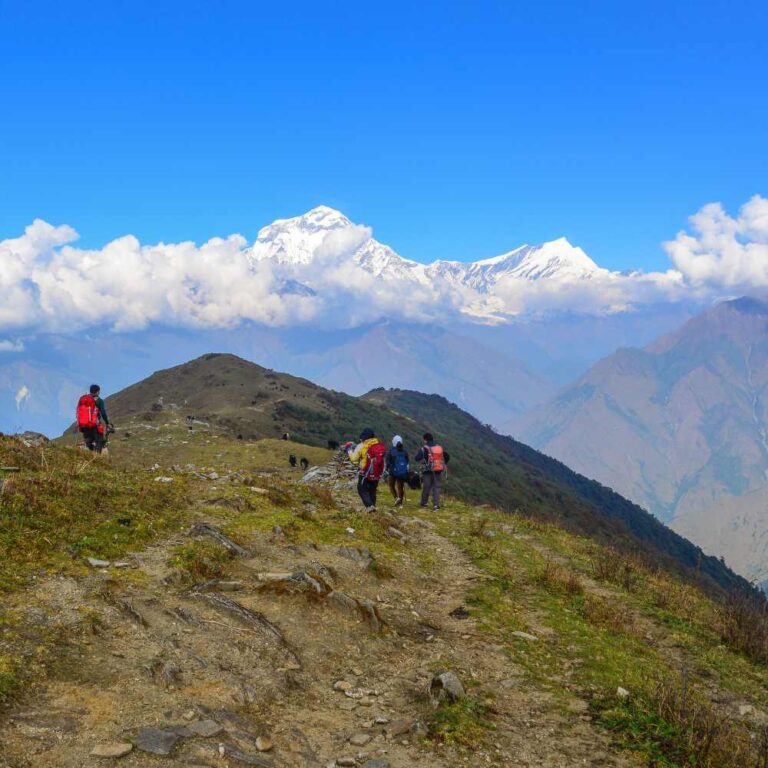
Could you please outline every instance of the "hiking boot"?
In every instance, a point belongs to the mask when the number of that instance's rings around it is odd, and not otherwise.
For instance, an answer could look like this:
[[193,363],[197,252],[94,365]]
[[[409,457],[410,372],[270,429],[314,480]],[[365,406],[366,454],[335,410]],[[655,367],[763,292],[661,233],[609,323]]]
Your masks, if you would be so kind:
[[375,513],[376,511],[376,507],[374,506],[368,506],[370,507],[366,507],[366,512],[371,513]]
[[397,499],[394,506],[397,508],[398,507],[402,507],[403,505],[403,499]]
[[433,508],[433,511],[439,511],[440,507],[437,505],[436,504]]

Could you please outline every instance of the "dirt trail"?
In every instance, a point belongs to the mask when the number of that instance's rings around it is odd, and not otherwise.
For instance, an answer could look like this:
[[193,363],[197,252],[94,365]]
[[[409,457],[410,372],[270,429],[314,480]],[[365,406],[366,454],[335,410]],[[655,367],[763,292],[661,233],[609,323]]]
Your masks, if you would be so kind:
[[[628,759],[612,754],[605,735],[594,729],[577,701],[571,713],[557,709],[546,693],[528,689],[501,646],[490,643],[472,619],[450,616],[483,575],[454,544],[438,534],[427,518],[404,517],[399,526],[407,535],[393,578],[380,578],[334,545],[298,546],[281,537],[262,535],[251,548],[251,557],[236,559],[228,577],[243,588],[220,595],[264,616],[285,640],[251,625],[173,582],[168,556],[184,538],[181,534],[135,555],[136,568],[117,577],[97,571],[82,579],[54,578],[28,594],[30,606],[72,628],[70,641],[46,682],[26,694],[0,721],[0,768],[77,768],[114,762],[89,755],[96,744],[135,741],[144,727],[175,731],[178,741],[165,758],[134,749],[118,761],[122,766],[317,766],[370,764],[395,768],[482,765],[558,768],[631,765]],[[424,741],[421,724],[432,710],[426,693],[435,670],[452,668],[465,683],[472,681],[471,696],[492,701],[494,727],[483,747],[468,754]],[[387,627],[378,633],[357,609],[314,596],[311,588],[294,592],[264,591],[259,577],[264,574],[302,571],[322,574],[334,590],[374,605]],[[333,688],[342,679],[360,691],[355,698]],[[424,573],[419,555],[428,549],[435,566]]]

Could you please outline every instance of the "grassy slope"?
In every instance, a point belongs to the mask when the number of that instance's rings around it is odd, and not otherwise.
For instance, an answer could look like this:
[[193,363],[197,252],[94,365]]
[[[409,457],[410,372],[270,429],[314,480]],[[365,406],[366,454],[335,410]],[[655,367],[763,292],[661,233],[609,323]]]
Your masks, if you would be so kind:
[[[566,715],[574,695],[589,703],[592,718],[615,735],[617,746],[636,750],[648,764],[673,767],[704,766],[723,768],[757,765],[760,742],[752,739],[750,723],[731,717],[740,702],[768,710],[768,671],[723,643],[721,607],[699,590],[604,548],[589,539],[521,514],[451,500],[433,521],[439,533],[457,545],[488,578],[471,587],[466,601],[488,642],[503,645],[512,669],[523,670],[521,685],[533,692],[545,692]],[[23,469],[5,487],[0,508],[0,558],[5,609],[0,618],[0,694],[10,692],[26,674],[40,673],[47,658],[42,649],[55,650],[55,638],[42,638],[32,660],[13,651],[20,629],[21,588],[50,573],[82,574],[82,554],[114,558],[175,528],[189,517],[188,495],[199,500],[214,496],[226,532],[248,545],[280,524],[289,542],[369,546],[374,555],[381,578],[398,579],[403,544],[386,535],[377,518],[361,514],[344,499],[321,488],[296,486],[284,466],[282,441],[251,443],[199,431],[193,435],[177,458],[188,458],[220,472],[238,468],[245,473],[242,482],[215,485],[175,475],[174,484],[155,484],[152,472],[117,468],[117,464],[136,465],[153,460],[167,462],[172,426],[148,432],[139,447],[129,439],[114,445],[111,461],[92,460],[69,448],[28,449],[7,438],[0,443],[0,459]],[[493,701],[479,704],[473,700],[461,709],[441,710],[432,718],[436,736],[470,748],[491,736]],[[183,579],[226,575],[229,561],[213,544],[194,542],[178,548],[172,558]],[[688,709],[671,706],[679,675],[685,669]],[[706,728],[690,712],[704,712],[718,730],[705,754]],[[422,570],[434,573],[433,553],[427,549],[418,552]],[[278,460],[280,473],[258,477],[258,472]],[[244,499],[246,507],[222,505],[222,499]],[[618,685],[631,691],[627,701],[616,696]],[[531,632],[540,639],[532,642],[513,633]],[[126,528],[116,521],[129,513],[133,523]],[[129,579],[130,572],[115,572],[114,579]],[[711,697],[723,704],[718,710],[708,701]],[[251,490],[254,481],[268,493]]]
[[[331,440],[355,439],[363,426],[371,426],[387,441],[393,434],[402,434],[411,450],[418,446],[425,428],[434,431],[454,456],[450,484],[452,492],[470,502],[489,503],[562,524],[573,530],[629,550],[640,550],[647,558],[716,589],[727,590],[736,585],[746,589],[747,584],[718,561],[662,525],[650,515],[608,489],[573,472],[565,466],[509,438],[498,435],[441,397],[396,390],[377,390],[360,399],[321,388],[306,380],[274,372],[229,354],[210,354],[176,367],[159,372],[107,399],[111,418],[120,425],[141,422],[144,432],[193,415],[209,422],[213,432],[241,436],[246,439],[275,438],[288,431],[296,442],[321,447]],[[171,452],[175,441],[169,440]]]
[[676,570],[727,590],[735,586],[746,588],[747,583],[727,568],[716,558],[705,555],[699,548],[661,524],[651,515],[609,489],[572,471],[561,463],[483,425],[476,419],[439,396],[400,390],[375,390],[364,397],[368,402],[383,405],[407,417],[412,417],[435,433],[454,457],[451,485],[452,491],[468,501],[493,503],[510,511],[519,511],[560,525],[630,551],[637,550],[657,565]]

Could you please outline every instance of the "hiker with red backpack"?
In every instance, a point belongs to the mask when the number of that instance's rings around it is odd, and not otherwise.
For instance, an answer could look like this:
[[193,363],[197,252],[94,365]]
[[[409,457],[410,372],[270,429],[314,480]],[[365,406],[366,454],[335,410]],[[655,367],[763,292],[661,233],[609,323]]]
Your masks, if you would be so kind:
[[432,494],[434,511],[440,508],[440,493],[442,480],[446,471],[448,462],[450,458],[448,453],[439,445],[435,441],[432,433],[424,433],[422,447],[416,454],[416,462],[423,462],[422,475],[422,491],[420,503],[420,507],[426,507]]
[[403,438],[399,435],[395,435],[392,440],[392,445],[387,452],[386,459],[386,467],[388,475],[388,482],[389,488],[395,501],[395,507],[401,507],[404,502],[404,489],[405,483],[408,479],[410,472],[409,456],[403,445]]
[[358,465],[358,481],[357,486],[358,492],[367,512],[375,512],[378,484],[384,472],[387,447],[375,435],[374,431],[370,428],[365,428],[360,434],[358,446],[347,446],[347,454],[351,462]]
[[104,401],[101,397],[99,384],[90,385],[89,393],[79,397],[76,414],[78,429],[83,436],[86,448],[97,453],[101,453],[106,443],[108,432],[111,428]]

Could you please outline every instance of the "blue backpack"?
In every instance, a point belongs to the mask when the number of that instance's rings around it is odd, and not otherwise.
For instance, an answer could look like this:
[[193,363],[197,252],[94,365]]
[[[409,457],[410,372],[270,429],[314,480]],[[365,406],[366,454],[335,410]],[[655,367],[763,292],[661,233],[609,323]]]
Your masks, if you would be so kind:
[[393,456],[392,469],[391,473],[393,477],[404,479],[408,477],[409,473],[409,462],[407,453],[404,451],[393,451]]

